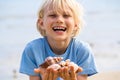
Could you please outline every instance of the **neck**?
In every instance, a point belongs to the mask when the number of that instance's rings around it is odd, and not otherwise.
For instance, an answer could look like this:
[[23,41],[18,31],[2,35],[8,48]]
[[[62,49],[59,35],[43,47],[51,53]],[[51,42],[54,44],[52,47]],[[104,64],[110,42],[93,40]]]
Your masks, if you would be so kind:
[[59,40],[55,41],[57,40],[52,40],[47,38],[49,44],[53,52],[58,55],[63,54],[66,50],[71,40],[72,39],[63,40]]

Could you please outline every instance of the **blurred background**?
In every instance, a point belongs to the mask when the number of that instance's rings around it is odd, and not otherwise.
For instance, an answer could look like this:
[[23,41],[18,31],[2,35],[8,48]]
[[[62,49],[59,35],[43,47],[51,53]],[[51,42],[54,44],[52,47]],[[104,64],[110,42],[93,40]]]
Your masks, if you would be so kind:
[[[19,69],[22,52],[26,44],[34,39],[41,37],[39,33],[36,28],[37,13],[41,2],[41,0],[0,0],[0,79],[3,80],[28,80],[28,76],[19,73]],[[99,71],[100,73],[109,72],[120,72],[120,0],[76,0],[79,2],[84,6],[85,12],[85,16],[84,16],[86,24],[79,36],[76,37],[80,40],[82,40],[87,41],[91,46],[93,50],[95,56],[95,60]],[[104,79],[99,79],[102,80]]]

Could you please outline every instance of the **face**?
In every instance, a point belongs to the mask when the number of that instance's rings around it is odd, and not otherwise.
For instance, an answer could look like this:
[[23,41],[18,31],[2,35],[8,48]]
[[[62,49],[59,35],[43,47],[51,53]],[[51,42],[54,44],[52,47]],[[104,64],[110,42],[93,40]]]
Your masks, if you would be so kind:
[[51,9],[49,10],[45,10],[44,13],[44,17],[38,22],[41,24],[41,28],[44,30],[45,30],[47,38],[57,40],[63,40],[70,39],[72,36],[73,31],[76,30],[75,22],[74,19],[73,14],[70,9],[66,9],[65,13],[64,11],[62,11],[58,13],[54,12],[55,11]]

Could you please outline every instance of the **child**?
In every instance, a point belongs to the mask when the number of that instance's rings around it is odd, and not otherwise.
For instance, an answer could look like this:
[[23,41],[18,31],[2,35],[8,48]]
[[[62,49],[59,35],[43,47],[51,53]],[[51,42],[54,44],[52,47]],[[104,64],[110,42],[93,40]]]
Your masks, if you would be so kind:
[[[30,80],[63,80],[87,80],[87,77],[97,73],[96,67],[94,61],[93,55],[89,45],[81,41],[77,40],[74,37],[77,35],[81,28],[83,24],[83,18],[82,20],[83,14],[82,7],[75,1],[77,0],[43,0],[44,2],[41,7],[39,13],[39,15],[37,23],[37,28],[43,37],[32,41],[33,42],[28,43],[25,49],[24,50],[22,57],[20,71],[22,73],[29,75]],[[83,68],[83,71],[78,73],[75,73],[74,71],[74,67],[71,67],[69,71],[66,67],[59,70],[60,71],[56,71],[53,69],[41,69],[41,74],[36,74],[34,71],[34,69],[39,67],[39,65],[43,63],[48,56],[57,57],[63,57],[63,60],[71,59],[69,60],[75,63],[82,68]]]

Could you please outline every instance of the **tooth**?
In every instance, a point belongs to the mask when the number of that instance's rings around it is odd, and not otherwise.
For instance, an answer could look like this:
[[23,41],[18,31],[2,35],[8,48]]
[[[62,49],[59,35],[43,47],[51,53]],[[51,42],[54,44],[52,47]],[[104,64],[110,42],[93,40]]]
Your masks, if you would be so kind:
[[67,28],[63,27],[57,26],[52,28],[56,30],[58,29],[59,30],[65,30]]
[[57,27],[54,27],[54,29],[57,29]]

